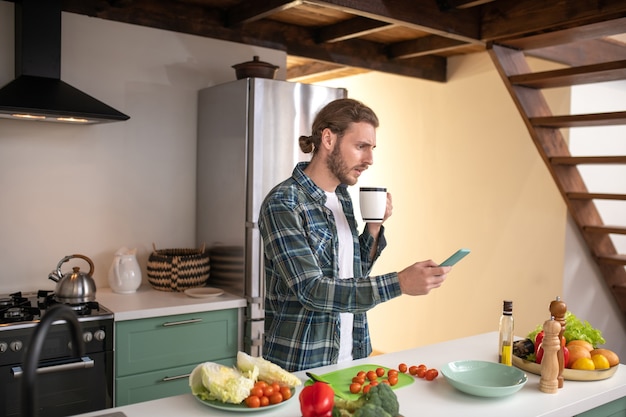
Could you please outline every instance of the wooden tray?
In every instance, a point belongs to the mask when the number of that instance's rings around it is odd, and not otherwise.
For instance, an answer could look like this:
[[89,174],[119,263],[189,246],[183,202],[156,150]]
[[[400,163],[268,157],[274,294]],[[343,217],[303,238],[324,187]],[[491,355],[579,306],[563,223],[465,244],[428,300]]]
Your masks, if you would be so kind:
[[[584,370],[564,369],[563,376],[565,380],[584,381],[595,381],[609,378],[614,375],[618,368],[618,364],[608,369],[602,370]],[[541,375],[541,365],[534,362],[527,361],[514,355],[512,361],[513,365],[523,370],[537,375]]]

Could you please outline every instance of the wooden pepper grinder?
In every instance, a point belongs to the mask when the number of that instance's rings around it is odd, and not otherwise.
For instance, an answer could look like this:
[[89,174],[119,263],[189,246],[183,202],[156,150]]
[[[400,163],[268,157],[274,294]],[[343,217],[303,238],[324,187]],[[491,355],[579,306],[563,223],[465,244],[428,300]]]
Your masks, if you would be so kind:
[[565,329],[566,324],[565,320],[565,316],[567,309],[566,304],[557,296],[555,300],[550,303],[549,309],[552,317],[560,324],[561,328],[558,336],[559,338],[559,349],[557,353],[558,362],[559,366],[558,381],[558,388],[562,388],[564,383],[563,372],[566,364],[564,362],[564,353],[563,346],[561,343]]
[[557,356],[557,353],[561,346],[559,336],[561,325],[552,317],[551,319],[546,321],[543,326],[544,336],[542,343],[544,353],[541,366],[540,391],[547,393],[558,393],[558,384],[559,364]]

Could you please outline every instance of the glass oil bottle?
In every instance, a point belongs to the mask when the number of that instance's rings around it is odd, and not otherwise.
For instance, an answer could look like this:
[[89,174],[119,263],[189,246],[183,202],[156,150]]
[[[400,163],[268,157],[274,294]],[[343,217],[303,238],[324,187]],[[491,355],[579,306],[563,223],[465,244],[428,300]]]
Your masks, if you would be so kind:
[[514,323],[512,311],[512,301],[508,300],[504,300],[502,314],[499,323],[499,343],[498,348],[499,362],[503,364],[511,366],[512,364],[512,354],[514,331]]

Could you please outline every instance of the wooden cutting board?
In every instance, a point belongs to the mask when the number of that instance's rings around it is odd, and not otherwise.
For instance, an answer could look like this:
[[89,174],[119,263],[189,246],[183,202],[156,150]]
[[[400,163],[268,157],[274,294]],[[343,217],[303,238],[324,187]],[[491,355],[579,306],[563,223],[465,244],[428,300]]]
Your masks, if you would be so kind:
[[[349,389],[353,377],[355,377],[359,371],[367,372],[371,370],[375,370],[381,366],[385,371],[385,375],[378,379],[379,382],[386,378],[389,368],[380,365],[372,364],[365,364],[318,375],[330,384],[336,394],[341,393],[343,397],[352,400],[358,399],[361,394],[352,394]],[[402,373],[398,372],[398,382],[395,386],[391,387],[394,390],[407,386],[413,383],[416,377],[412,376],[407,373]],[[310,379],[306,381],[305,385],[309,385],[314,382]]]

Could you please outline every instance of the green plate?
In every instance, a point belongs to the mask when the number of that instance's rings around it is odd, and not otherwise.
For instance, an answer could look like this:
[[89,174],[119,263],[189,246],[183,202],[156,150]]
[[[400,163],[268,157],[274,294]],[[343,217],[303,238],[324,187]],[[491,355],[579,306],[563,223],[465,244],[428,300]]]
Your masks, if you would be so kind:
[[[381,366],[385,371],[385,376],[378,378],[379,382],[386,378],[388,370],[391,369],[380,365],[370,364],[365,364],[318,375],[331,385],[336,394],[340,394],[342,398],[353,400],[358,399],[361,394],[352,394],[349,389],[353,377],[355,377],[359,371],[366,371],[375,370]],[[411,384],[412,384],[416,378],[407,373],[402,373],[398,372],[398,383],[391,388],[395,390]],[[310,385],[314,382],[310,379],[305,382],[305,385]]]

